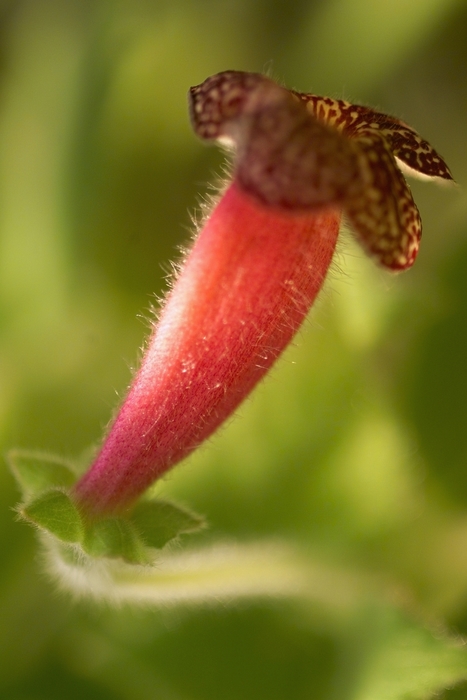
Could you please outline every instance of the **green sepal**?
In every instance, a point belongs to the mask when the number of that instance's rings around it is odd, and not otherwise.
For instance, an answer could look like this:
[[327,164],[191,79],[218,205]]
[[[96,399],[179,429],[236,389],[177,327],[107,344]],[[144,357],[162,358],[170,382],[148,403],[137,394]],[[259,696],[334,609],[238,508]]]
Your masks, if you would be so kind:
[[130,521],[117,517],[109,517],[92,522],[87,526],[85,536],[82,545],[84,551],[91,556],[96,557],[120,558],[131,563],[146,564],[151,560],[136,530]]
[[50,489],[59,487],[70,488],[76,480],[76,475],[67,463],[58,457],[36,452],[16,449],[10,451],[6,458],[11,471],[25,497],[32,497]]
[[126,562],[138,564],[149,564],[154,558],[154,549],[159,549],[180,535],[199,531],[206,526],[205,520],[200,516],[180,506],[165,500],[143,498],[125,517],[114,516],[95,519],[80,511],[69,494],[77,478],[76,465],[55,456],[33,451],[14,449],[7,454],[8,464],[25,498],[25,502],[18,508],[18,513],[24,520],[54,536],[64,544],[81,545],[76,550],[95,558],[120,558]]
[[135,506],[130,516],[130,520],[135,526],[147,546],[155,548],[161,548],[171,540],[182,534],[191,533],[198,531],[206,527],[206,522],[202,517],[176,504],[163,500],[142,500]]
[[61,541],[71,543],[81,542],[84,535],[84,526],[79,511],[69,496],[62,489],[52,489],[41,494],[20,507],[18,512],[22,518],[55,536]]

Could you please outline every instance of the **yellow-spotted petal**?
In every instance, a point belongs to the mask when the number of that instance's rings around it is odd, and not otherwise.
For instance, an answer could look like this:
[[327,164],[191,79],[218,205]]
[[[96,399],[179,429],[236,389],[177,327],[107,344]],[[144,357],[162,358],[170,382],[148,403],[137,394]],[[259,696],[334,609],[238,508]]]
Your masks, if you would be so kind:
[[358,239],[369,254],[375,258],[383,266],[392,270],[403,270],[411,266],[414,262],[418,251],[421,234],[421,219],[409,188],[396,163],[389,144],[381,134],[370,129],[360,131],[354,142],[358,149],[362,186],[361,192],[347,201],[345,210]]
[[445,161],[429,143],[420,136],[416,131],[399,119],[361,105],[355,105],[345,101],[303,93],[295,93],[300,99],[306,103],[308,111],[319,120],[338,129],[351,138],[357,137],[361,132],[370,129],[376,131],[385,137],[395,157],[401,166],[411,175],[431,179],[438,179],[449,182],[454,180]]

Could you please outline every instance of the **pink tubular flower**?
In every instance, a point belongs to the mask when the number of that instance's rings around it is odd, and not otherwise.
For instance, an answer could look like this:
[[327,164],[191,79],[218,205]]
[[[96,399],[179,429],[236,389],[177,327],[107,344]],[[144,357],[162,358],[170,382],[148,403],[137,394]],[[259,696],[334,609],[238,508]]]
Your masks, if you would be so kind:
[[229,71],[212,77],[190,91],[192,121],[198,136],[235,147],[235,160],[232,180],[205,221],[173,284],[128,395],[91,467],[74,488],[77,501],[95,515],[120,511],[130,506],[152,482],[195,449],[233,412],[278,358],[301,325],[322,286],[335,249],[342,210],[363,246],[379,263],[392,270],[405,269],[414,263],[421,231],[420,219],[409,189],[395,159],[412,170],[429,177],[452,179],[444,162],[428,144],[402,122],[369,109],[334,100],[288,91],[262,75]]

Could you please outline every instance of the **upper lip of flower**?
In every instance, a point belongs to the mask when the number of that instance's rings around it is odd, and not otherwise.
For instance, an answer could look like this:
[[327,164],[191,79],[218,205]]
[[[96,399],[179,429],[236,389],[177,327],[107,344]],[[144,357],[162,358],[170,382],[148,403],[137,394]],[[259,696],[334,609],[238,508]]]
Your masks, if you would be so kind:
[[307,210],[332,204],[341,205],[360,243],[380,264],[394,271],[406,269],[412,265],[417,255],[421,233],[420,216],[400,167],[429,179],[452,181],[452,176],[443,158],[410,127],[400,120],[360,105],[285,89],[261,74],[225,70],[190,89],[190,112],[194,130],[202,139],[236,147],[234,176],[247,192],[268,205],[295,210]]

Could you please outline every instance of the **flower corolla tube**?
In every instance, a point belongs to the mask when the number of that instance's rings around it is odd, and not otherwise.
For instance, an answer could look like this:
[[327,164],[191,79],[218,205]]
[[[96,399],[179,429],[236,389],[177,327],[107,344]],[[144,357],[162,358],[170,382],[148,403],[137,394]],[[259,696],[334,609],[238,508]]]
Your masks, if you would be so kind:
[[453,180],[444,160],[414,130],[396,118],[348,102],[287,90],[261,74],[227,71],[213,76],[189,91],[191,121],[197,136],[234,150],[232,175],[210,213],[206,216],[166,298],[131,387],[91,467],[75,486],[74,497],[82,508],[95,515],[121,512],[130,507],[152,482],[193,451],[225,421],[273,365],[299,329],[320,290],[333,257],[342,214],[366,252],[380,265],[395,272],[411,267],[417,255],[421,233],[421,219],[402,171],[440,180]]

